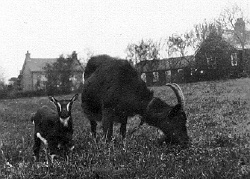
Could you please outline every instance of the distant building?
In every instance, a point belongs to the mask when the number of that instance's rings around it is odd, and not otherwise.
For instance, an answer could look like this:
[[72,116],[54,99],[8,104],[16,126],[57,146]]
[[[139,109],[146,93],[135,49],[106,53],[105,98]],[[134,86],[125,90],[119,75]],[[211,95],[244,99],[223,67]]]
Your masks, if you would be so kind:
[[191,77],[191,73],[190,69],[195,67],[195,61],[194,56],[185,56],[187,57],[182,57],[170,58],[159,60],[152,60],[142,61],[137,64],[136,65],[137,70],[141,73],[141,78],[145,81],[148,86],[158,86],[163,85],[167,83],[180,83],[189,82],[189,81]]
[[209,35],[201,44],[200,46],[195,53],[195,62],[196,62],[194,75],[195,77],[195,81],[206,80],[212,80],[226,78],[235,77],[239,77],[242,72],[243,72],[242,67],[242,60],[239,55],[239,51],[233,46],[222,38],[221,36],[213,32],[209,34]]
[[234,30],[225,30],[223,34],[223,36],[227,42],[234,46],[236,49],[241,50],[242,50],[242,43],[244,44],[244,48],[246,49],[250,49],[250,29],[247,28],[245,23],[243,19],[242,18],[238,18],[235,24],[235,26]]
[[[242,59],[242,65],[244,66],[243,69],[247,71],[246,72],[250,73],[250,27],[248,26],[246,26],[246,24],[243,19],[244,18],[238,18],[235,23],[234,30],[225,30],[223,34],[223,36],[225,40],[236,48],[238,52],[238,54],[237,54],[239,59]],[[243,46],[244,48],[244,61],[243,58]]]
[[208,37],[201,45],[197,50],[194,55],[182,57],[171,58],[159,60],[152,60],[142,61],[135,65],[137,69],[140,73],[142,78],[148,86],[159,86],[164,85],[167,83],[182,83],[200,81],[207,80],[211,80],[223,78],[233,78],[238,77],[243,73],[242,63],[241,52],[228,43],[224,40],[216,42],[217,46],[209,41]]
[[[243,69],[244,64],[242,58],[242,47],[239,40],[237,36],[243,38],[240,40],[244,42],[245,60],[250,63],[250,31],[245,27],[245,23],[242,18],[238,18],[235,24],[235,30],[226,30],[223,35],[222,34],[223,39],[214,38],[219,41],[211,42],[208,38],[200,44],[200,46],[193,55],[189,56],[173,58],[164,59],[160,60],[148,60],[139,62],[136,66],[141,75],[141,78],[145,81],[148,86],[155,86],[164,85],[170,82],[180,83],[204,80],[210,80],[222,78],[233,77],[240,77],[243,73]],[[249,72],[250,70],[250,64],[249,66]]]
[[[27,51],[23,66],[19,76],[20,77],[20,81],[21,89],[24,91],[32,91],[36,90],[45,89],[47,80],[44,68],[47,64],[52,64],[56,62],[58,58],[31,58],[30,53]],[[74,59],[73,69],[74,73],[70,80],[72,81],[73,87],[77,89],[80,85],[82,83],[83,69],[78,59],[77,60],[77,55],[75,54],[73,59]]]

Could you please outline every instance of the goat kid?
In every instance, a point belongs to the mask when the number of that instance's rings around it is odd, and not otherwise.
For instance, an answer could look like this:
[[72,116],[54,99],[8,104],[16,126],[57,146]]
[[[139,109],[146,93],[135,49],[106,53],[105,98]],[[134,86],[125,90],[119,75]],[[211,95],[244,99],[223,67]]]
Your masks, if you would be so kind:
[[49,100],[56,106],[57,112],[47,106],[42,106],[37,112],[32,115],[31,120],[35,124],[34,131],[34,144],[33,149],[35,161],[39,161],[39,154],[40,150],[41,142],[45,145],[46,149],[46,155],[47,161],[49,164],[49,160],[48,149],[49,151],[52,164],[55,156],[59,154],[60,151],[63,151],[64,156],[66,156],[68,161],[68,157],[69,151],[73,150],[74,146],[72,138],[73,132],[73,122],[71,114],[71,109],[74,101],[78,98],[78,93],[69,100],[58,100],[52,96],[49,96]]

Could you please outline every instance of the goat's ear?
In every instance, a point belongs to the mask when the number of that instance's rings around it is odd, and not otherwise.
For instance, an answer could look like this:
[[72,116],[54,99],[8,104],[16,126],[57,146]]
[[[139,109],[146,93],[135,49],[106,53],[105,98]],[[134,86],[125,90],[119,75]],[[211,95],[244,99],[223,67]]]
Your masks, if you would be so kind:
[[177,115],[177,114],[181,109],[182,111],[182,107],[181,104],[178,104],[173,107],[173,108],[170,112],[168,116],[170,118],[171,118]]
[[72,102],[78,99],[78,94],[75,94],[72,98],[71,100]]
[[50,96],[48,97],[51,102],[56,103],[57,103],[57,100],[52,96]]

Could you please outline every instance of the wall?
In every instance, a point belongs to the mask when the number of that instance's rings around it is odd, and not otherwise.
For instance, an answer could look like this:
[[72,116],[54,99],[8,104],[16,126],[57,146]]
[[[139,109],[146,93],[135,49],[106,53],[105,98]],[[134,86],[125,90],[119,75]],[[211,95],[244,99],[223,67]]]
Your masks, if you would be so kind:
[[28,91],[32,90],[32,82],[31,78],[32,80],[31,72],[29,68],[25,67],[23,71],[22,77],[21,84],[23,91]]

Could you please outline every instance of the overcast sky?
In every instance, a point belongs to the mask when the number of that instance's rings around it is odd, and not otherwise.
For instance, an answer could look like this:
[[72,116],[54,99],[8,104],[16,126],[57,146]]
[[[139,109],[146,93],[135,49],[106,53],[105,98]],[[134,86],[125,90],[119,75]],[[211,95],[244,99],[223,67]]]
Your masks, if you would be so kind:
[[107,54],[114,56],[125,57],[125,50],[128,43],[135,43],[142,39],[153,39],[157,40],[166,38],[173,33],[183,33],[192,28],[194,24],[200,23],[205,19],[212,19],[218,17],[222,10],[236,2],[246,12],[249,18],[250,7],[249,0],[147,0],[99,0],[21,0],[1,0],[0,5],[0,73],[3,73],[7,81],[11,77],[17,77],[22,67],[27,50],[31,53],[31,57],[36,58],[57,58],[60,54],[69,55],[75,50],[80,58],[84,58],[88,50],[97,54]]

